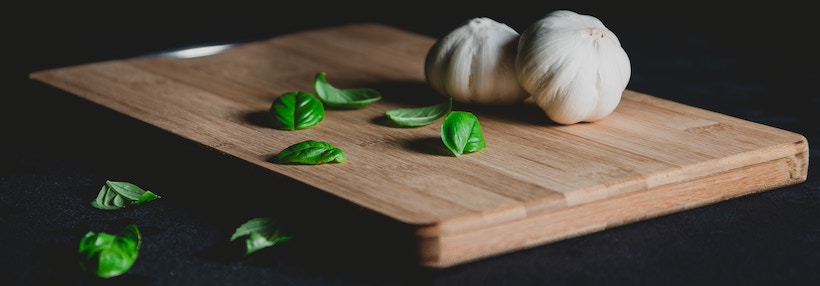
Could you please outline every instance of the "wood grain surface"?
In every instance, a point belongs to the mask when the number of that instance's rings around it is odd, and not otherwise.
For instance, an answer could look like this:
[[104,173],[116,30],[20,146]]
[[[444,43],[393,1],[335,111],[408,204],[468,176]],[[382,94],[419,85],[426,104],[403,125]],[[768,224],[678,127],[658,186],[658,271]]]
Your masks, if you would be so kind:
[[[445,99],[426,84],[423,71],[425,55],[436,39],[378,24],[364,23],[295,33],[244,44],[215,55],[192,58],[145,57],[107,61],[34,72],[31,78],[311,186],[417,228],[419,263],[426,266],[445,267],[580,235],[806,180],[808,165],[808,142],[802,135],[628,90],[613,114],[601,121],[563,126],[550,122],[541,110],[529,101],[514,106],[496,107],[455,104],[453,109],[473,112],[479,118],[488,146],[482,151],[455,157],[449,154],[440,139],[440,121],[423,127],[403,128],[391,125],[383,114],[389,109],[425,106]],[[274,99],[287,91],[312,91],[312,81],[317,72],[326,72],[329,83],[340,88],[368,87],[380,90],[384,99],[357,110],[327,110],[325,119],[317,126],[306,130],[288,131],[272,129],[264,117]],[[289,145],[308,139],[327,141],[346,152],[347,162],[321,165],[278,165],[270,159]]]

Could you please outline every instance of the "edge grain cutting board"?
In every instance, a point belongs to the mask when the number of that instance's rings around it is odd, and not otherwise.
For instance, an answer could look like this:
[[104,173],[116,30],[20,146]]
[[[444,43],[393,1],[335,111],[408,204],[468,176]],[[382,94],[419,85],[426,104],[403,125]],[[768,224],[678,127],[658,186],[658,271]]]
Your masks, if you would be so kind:
[[[593,232],[620,225],[805,181],[808,167],[808,142],[802,135],[627,90],[615,112],[602,121],[564,126],[551,123],[531,101],[508,107],[491,108],[456,104],[453,109],[471,111],[479,118],[487,144],[485,150],[456,157],[449,155],[440,139],[440,121],[418,128],[399,128],[386,123],[384,114],[388,109],[425,106],[444,99],[427,86],[423,75],[424,57],[436,39],[379,24],[364,23],[300,32],[241,45],[215,55],[193,58],[146,57],[108,61],[35,72],[29,77],[334,195],[416,228],[418,264],[433,267],[445,267]],[[267,126],[263,119],[273,100],[284,92],[300,90],[313,92],[312,80],[319,71],[327,72],[327,80],[337,88],[371,87],[382,92],[384,99],[358,110],[327,110],[325,120],[311,129],[295,131],[276,130]],[[308,139],[327,141],[346,152],[347,162],[321,165],[276,165],[269,160],[286,146]]]

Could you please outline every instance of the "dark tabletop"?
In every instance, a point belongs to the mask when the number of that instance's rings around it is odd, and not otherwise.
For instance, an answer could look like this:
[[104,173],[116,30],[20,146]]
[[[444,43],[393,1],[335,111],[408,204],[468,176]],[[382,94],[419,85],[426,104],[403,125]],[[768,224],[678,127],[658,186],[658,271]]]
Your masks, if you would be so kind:
[[[408,235],[407,227],[323,193],[299,185],[139,121],[27,78],[29,73],[40,70],[136,56],[195,45],[257,41],[292,32],[358,22],[377,22],[438,38],[472,17],[487,16],[519,30],[557,8],[597,16],[618,36],[633,65],[629,89],[803,134],[810,144],[810,162],[818,160],[820,98],[816,39],[820,26],[814,22],[811,9],[780,1],[757,7],[688,2],[639,5],[560,2],[526,4],[509,1],[442,6],[444,1],[406,4],[306,3],[271,2],[257,5],[203,1],[187,8],[159,3],[113,2],[107,5],[30,3],[6,8],[2,22],[3,53],[0,104],[0,274],[4,285],[551,285],[820,285],[820,180],[810,164],[807,182],[780,188],[445,269],[416,268],[393,243]],[[144,239],[139,256],[130,272],[107,281],[80,273],[76,256],[79,239],[88,231],[116,232],[131,222],[139,225]],[[239,224],[252,217],[274,215],[288,223],[295,239],[246,257],[240,254],[240,246],[227,240]],[[131,181],[163,190],[162,199],[112,213],[88,206],[106,180]]]

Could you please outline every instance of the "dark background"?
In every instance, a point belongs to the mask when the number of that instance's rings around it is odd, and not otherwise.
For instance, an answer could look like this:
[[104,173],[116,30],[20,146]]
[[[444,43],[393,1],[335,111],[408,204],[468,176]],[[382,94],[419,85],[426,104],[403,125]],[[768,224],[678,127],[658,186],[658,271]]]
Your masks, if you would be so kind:
[[[63,1],[7,5],[0,23],[3,40],[0,112],[0,277],[5,285],[587,285],[820,285],[820,180],[811,167],[806,182],[442,270],[418,268],[407,262],[407,227],[327,195],[291,182],[28,78],[29,72],[112,59],[121,59],[195,45],[247,42],[305,30],[359,22],[377,22],[438,38],[472,17],[486,16],[520,30],[555,9],[568,9],[598,17],[618,36],[633,64],[629,89],[803,134],[810,143],[810,162],[817,159],[819,101],[817,44],[818,28],[811,8],[780,1],[757,5],[715,1],[645,4],[623,2],[497,1],[487,4],[436,1],[295,3],[192,2],[188,4],[138,1],[89,3]],[[143,233],[143,246],[134,267],[125,275],[109,280],[99,280],[80,273],[75,256],[79,239],[89,230],[117,232],[128,223],[138,223]],[[240,246],[227,241],[236,226],[249,218],[266,215],[282,218],[297,239],[246,258],[238,254]],[[110,213],[88,207],[105,180],[133,181],[164,196],[143,206]]]

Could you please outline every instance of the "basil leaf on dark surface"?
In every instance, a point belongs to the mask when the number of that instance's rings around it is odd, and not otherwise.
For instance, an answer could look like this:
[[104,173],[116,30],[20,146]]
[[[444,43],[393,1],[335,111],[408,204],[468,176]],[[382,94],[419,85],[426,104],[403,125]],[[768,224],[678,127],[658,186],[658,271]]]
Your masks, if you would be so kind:
[[313,140],[307,140],[292,145],[286,148],[276,155],[275,159],[275,163],[286,164],[304,164],[315,165],[334,162],[343,162],[347,159],[345,153],[340,149],[326,142]]
[[343,109],[357,109],[368,105],[381,99],[381,95],[377,90],[370,88],[362,88],[340,89],[336,88],[327,82],[325,72],[320,72],[315,76],[314,83],[314,90],[317,96],[328,108]]
[[452,98],[448,98],[447,100],[441,103],[425,107],[411,108],[403,108],[390,110],[386,111],[385,115],[394,122],[400,126],[409,127],[414,127],[427,125],[447,115],[452,109]]
[[484,148],[486,144],[478,118],[473,113],[462,111],[451,111],[444,120],[441,127],[441,137],[445,146],[457,157],[465,153],[478,152]]
[[91,202],[92,206],[99,209],[108,210],[114,210],[124,208],[128,206],[135,205],[151,201],[152,201],[161,197],[149,191],[145,190],[134,184],[127,182],[110,181],[109,179],[102,187],[95,200]]
[[292,238],[281,234],[282,230],[281,224],[272,218],[264,217],[260,217],[249,220],[237,228],[229,241],[233,241],[241,237],[245,237],[245,255],[248,255],[259,250],[272,246],[278,243],[287,241]]
[[122,231],[114,235],[102,232],[98,233],[93,232],[89,232],[80,240],[78,251],[80,258],[80,266],[82,270],[93,274],[102,278],[109,278],[118,276],[128,271],[132,266],[137,258],[141,242],[141,235],[138,228],[135,224],[129,224]]
[[308,92],[299,91],[297,92],[288,92],[281,95],[274,100],[269,110],[270,119],[274,128],[282,130],[297,130],[310,128],[318,124],[324,119],[325,113],[323,103]]

